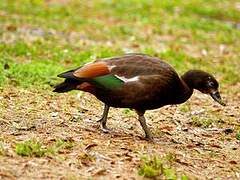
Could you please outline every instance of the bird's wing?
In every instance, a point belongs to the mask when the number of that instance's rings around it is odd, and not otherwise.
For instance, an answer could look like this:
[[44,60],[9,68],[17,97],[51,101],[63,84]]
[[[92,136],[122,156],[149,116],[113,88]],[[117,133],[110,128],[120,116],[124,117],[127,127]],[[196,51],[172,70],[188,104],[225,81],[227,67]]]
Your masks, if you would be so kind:
[[98,60],[94,62],[86,64],[76,69],[68,71],[57,76],[61,77],[73,79],[85,80],[94,84],[98,86],[103,86],[101,87],[112,89],[120,86],[127,82],[138,81],[140,77],[144,76],[161,75],[162,73],[166,76],[170,75],[175,73],[174,69],[171,66],[157,58],[141,54],[127,54],[129,55],[102,60]]
[[155,75],[168,74],[168,73],[172,74],[176,74],[175,70],[168,64],[158,58],[142,54],[127,54],[127,55],[119,57],[112,58],[107,60],[107,64],[111,67],[111,73],[116,75],[120,77],[124,77],[126,79],[135,78],[133,77],[142,76]]

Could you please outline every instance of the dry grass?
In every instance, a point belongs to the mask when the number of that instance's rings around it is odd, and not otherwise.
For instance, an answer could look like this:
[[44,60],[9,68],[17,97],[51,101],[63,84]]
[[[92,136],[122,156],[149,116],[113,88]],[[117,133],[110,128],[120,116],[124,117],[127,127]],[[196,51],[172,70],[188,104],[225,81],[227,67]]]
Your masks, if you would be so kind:
[[[1,136],[0,138],[4,155],[0,155],[0,163],[1,161],[0,173],[1,177],[16,179],[21,178],[75,179],[92,177],[93,179],[100,178],[118,178],[122,179],[139,178],[137,171],[141,162],[140,160],[143,155],[157,155],[161,157],[171,153],[176,156],[172,166],[178,174],[184,174],[191,178],[197,178],[201,179],[210,178],[239,178],[240,158],[236,155],[240,145],[236,138],[236,134],[239,129],[239,108],[237,104],[240,99],[240,94],[235,94],[234,99],[230,98],[226,108],[222,108],[206,97],[198,93],[186,104],[178,106],[167,107],[152,111],[147,113],[148,123],[154,133],[155,139],[155,143],[151,143],[142,139],[143,133],[134,113],[125,110],[117,109],[111,109],[109,120],[109,126],[113,131],[108,134],[102,133],[96,121],[100,116],[102,112],[101,104],[89,94],[85,93],[66,95],[65,94],[57,95],[48,92],[32,90],[17,89],[13,87],[8,87],[3,90],[1,94],[1,116],[0,120],[1,130]],[[22,157],[16,154],[15,149],[16,144],[30,139],[34,139],[41,143],[46,147],[50,146],[59,139],[70,140],[74,143],[72,148],[63,150],[54,154],[50,154],[43,157]],[[191,124],[192,117],[199,118],[205,117],[213,119],[212,125],[206,128],[202,127],[197,127]],[[186,112],[184,106],[188,106],[191,109]],[[240,88],[238,85],[233,88]]]
[[[240,97],[239,70],[240,34],[239,27],[240,17],[238,0],[210,1],[200,0],[170,1],[124,0],[120,1],[96,0],[89,1],[83,0],[36,0],[16,1],[2,0],[0,4],[0,158],[0,179],[143,179],[139,174],[160,174],[156,171],[161,165],[166,170],[156,178],[182,177],[186,175],[190,179],[240,179],[240,158],[239,154],[240,142],[240,111],[239,107]],[[106,134],[101,131],[97,122],[102,113],[102,104],[92,96],[86,93],[53,94],[50,87],[58,82],[56,75],[65,70],[95,59],[119,55],[127,52],[142,52],[162,58],[173,66],[180,74],[192,68],[198,68],[213,73],[219,81],[223,98],[228,101],[226,107],[221,107],[210,98],[197,92],[187,103],[177,106],[169,106],[145,113],[155,138],[155,143],[146,142],[143,138],[143,132],[136,118],[136,114],[128,109],[111,109],[108,123],[113,132]]]

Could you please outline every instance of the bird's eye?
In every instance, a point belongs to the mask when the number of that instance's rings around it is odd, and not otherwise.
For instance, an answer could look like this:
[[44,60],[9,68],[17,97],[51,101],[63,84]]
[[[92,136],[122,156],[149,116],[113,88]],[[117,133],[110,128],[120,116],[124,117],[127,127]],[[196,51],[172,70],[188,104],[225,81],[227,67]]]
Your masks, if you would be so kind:
[[212,82],[208,82],[208,86],[210,87],[214,87],[214,83]]

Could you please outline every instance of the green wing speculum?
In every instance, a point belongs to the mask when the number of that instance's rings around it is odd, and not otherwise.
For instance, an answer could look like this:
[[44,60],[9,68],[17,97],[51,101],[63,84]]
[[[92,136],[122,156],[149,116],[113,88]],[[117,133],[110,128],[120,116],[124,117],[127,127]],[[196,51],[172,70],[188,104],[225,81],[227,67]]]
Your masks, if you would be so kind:
[[100,87],[106,89],[112,89],[121,87],[124,83],[125,82],[114,75],[110,74],[107,75],[101,76],[93,78],[92,78],[90,82],[98,87]]

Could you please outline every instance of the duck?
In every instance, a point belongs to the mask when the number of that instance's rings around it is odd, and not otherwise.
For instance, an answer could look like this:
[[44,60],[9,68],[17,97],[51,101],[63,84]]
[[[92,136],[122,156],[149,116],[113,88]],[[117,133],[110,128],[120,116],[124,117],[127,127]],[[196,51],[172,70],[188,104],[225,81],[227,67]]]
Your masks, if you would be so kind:
[[55,86],[53,92],[62,93],[68,92],[74,90],[78,90],[90,93],[105,104],[101,119],[99,120],[102,130],[107,131],[109,130],[107,126],[107,118],[110,107],[119,108],[127,108],[137,111],[138,119],[145,134],[145,139],[152,141],[153,139],[152,133],[147,125],[145,116],[144,115],[147,110],[157,109],[167,105],[174,105],[186,102],[192,95],[194,90],[197,90],[212,97],[212,99],[224,107],[226,105],[222,99],[218,89],[219,89],[219,83],[210,73],[200,70],[189,70],[180,77],[173,67],[159,58],[144,54],[138,53],[133,53],[115,57],[100,59],[86,64],[77,68],[59,74],[58,77],[65,78],[63,82]]

